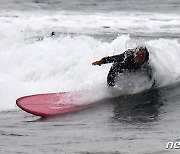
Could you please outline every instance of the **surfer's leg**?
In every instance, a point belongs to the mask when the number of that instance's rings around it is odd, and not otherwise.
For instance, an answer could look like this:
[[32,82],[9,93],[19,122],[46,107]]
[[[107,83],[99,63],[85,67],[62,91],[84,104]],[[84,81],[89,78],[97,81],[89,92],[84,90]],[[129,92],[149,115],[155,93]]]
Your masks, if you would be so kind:
[[150,82],[152,82],[152,87],[151,88],[155,87],[156,83],[155,76],[154,78],[152,69],[149,69],[148,72],[148,77]]
[[115,80],[117,73],[113,68],[111,68],[108,74],[107,78],[107,82],[108,86],[112,86],[111,87],[115,86]]

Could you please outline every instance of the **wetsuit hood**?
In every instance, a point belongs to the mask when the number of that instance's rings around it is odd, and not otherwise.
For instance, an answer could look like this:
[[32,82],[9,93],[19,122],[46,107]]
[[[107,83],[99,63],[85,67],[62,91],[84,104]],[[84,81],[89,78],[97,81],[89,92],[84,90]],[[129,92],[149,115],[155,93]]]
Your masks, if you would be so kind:
[[148,61],[149,59],[149,54],[148,49],[144,46],[139,46],[135,48],[134,57],[136,57],[137,52],[142,50],[142,51],[146,52],[146,58],[144,62]]

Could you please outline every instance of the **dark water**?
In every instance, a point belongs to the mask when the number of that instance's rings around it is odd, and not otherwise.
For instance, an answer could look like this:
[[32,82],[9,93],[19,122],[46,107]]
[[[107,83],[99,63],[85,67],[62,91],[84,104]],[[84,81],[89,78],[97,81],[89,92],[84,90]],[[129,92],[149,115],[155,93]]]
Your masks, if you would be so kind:
[[102,153],[109,154],[132,153],[179,153],[179,150],[166,150],[166,146],[167,142],[180,140],[179,135],[180,131],[179,129],[180,123],[179,119],[180,101],[180,93],[179,95],[180,85],[178,84],[172,86],[156,89],[143,93],[129,96],[125,96],[104,101],[95,107],[70,114],[47,118],[39,118],[28,114],[20,110],[14,111],[6,111],[0,113],[1,118],[0,119],[0,138],[1,142],[0,149],[1,153],[58,153],[75,154],[73,153],[82,154],[98,154]]
[[68,0],[28,0],[24,1],[20,0],[6,0],[1,3],[1,6],[3,10],[8,10],[37,11],[41,11],[43,10],[48,11],[46,10],[53,11],[59,11],[63,10],[70,11],[81,11],[85,12],[110,11],[133,11],[152,12],[170,12],[179,13],[180,11],[180,2],[177,0],[145,0],[110,0],[112,1],[106,0],[89,0],[91,1],[83,0],[72,0],[74,1]]

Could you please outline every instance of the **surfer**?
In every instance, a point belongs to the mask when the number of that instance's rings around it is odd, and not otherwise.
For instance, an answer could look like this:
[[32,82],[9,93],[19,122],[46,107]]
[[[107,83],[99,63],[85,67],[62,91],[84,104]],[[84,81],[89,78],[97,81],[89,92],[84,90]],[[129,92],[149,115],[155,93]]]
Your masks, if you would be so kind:
[[[92,65],[100,65],[108,63],[113,63],[113,64],[108,74],[107,79],[107,84],[112,87],[115,86],[115,79],[121,74],[127,72],[135,72],[143,70],[146,70],[150,81],[152,78],[152,70],[150,66],[148,61],[149,59],[149,53],[146,47],[142,46],[138,46],[137,48],[131,49],[126,50],[124,53],[117,55],[105,57],[98,61],[93,62]],[[154,85],[155,81],[153,84]]]
[[54,37],[55,36],[55,32],[52,32],[51,35],[51,37]]

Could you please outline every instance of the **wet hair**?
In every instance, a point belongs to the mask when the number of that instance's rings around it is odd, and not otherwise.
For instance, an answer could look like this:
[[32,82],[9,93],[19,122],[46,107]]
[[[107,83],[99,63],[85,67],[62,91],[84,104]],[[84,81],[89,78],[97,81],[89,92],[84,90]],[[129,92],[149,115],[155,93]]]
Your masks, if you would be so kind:
[[139,46],[135,48],[135,55],[138,51],[143,50],[145,53],[146,51],[146,57],[145,61],[148,61],[149,59],[149,54],[148,49],[144,46]]

